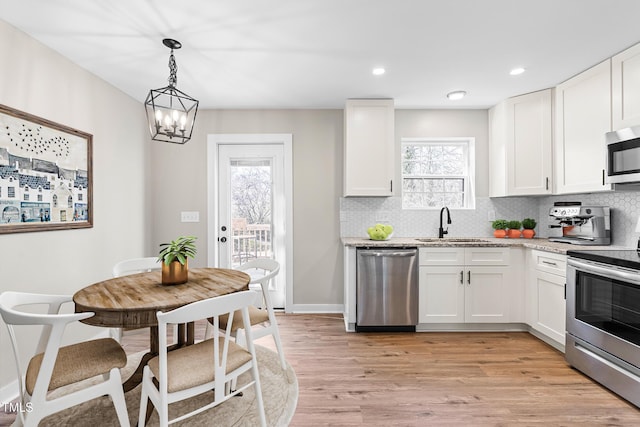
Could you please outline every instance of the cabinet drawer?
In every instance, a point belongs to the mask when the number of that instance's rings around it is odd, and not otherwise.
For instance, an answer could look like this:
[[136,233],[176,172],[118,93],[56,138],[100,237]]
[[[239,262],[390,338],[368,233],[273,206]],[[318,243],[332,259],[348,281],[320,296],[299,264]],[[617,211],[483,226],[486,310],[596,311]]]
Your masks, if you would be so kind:
[[434,265],[438,266],[459,265],[464,265],[465,261],[465,248],[445,247],[432,247],[428,248],[419,248],[419,265]]
[[507,247],[483,247],[475,248],[467,247],[465,250],[465,265],[473,266],[488,265],[509,265],[510,255],[510,249]]
[[533,259],[535,267],[538,271],[541,271],[566,277],[566,261],[567,257],[563,255],[534,250],[533,253]]
[[490,265],[509,265],[510,255],[510,249],[506,247],[428,247],[426,248],[420,248],[419,253],[420,265],[434,265],[441,266],[456,265],[460,266],[465,265],[473,266]]

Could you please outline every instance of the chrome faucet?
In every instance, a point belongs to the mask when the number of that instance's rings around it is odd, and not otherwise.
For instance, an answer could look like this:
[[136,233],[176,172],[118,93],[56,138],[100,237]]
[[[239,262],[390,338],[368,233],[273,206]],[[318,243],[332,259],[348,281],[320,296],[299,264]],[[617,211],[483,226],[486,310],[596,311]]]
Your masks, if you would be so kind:
[[441,209],[440,214],[440,225],[438,235],[439,238],[443,238],[445,234],[448,234],[448,227],[447,230],[443,229],[443,213],[446,209],[447,217],[447,224],[451,224],[452,223],[449,210],[448,207],[445,206]]

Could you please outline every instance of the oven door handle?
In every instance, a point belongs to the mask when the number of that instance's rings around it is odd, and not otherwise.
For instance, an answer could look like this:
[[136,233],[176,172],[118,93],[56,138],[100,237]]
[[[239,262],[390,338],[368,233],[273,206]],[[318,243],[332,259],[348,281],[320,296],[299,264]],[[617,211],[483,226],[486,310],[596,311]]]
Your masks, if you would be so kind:
[[614,267],[603,267],[569,258],[567,261],[567,265],[574,267],[578,270],[599,275],[607,278],[624,280],[629,282],[640,283],[640,274],[628,272],[617,269]]

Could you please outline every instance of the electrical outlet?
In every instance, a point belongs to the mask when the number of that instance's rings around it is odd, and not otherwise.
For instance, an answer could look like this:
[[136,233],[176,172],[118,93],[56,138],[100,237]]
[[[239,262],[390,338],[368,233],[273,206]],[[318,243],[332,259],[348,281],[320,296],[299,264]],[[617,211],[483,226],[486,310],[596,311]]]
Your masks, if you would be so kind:
[[185,211],[181,212],[181,222],[199,222],[199,212],[197,211]]

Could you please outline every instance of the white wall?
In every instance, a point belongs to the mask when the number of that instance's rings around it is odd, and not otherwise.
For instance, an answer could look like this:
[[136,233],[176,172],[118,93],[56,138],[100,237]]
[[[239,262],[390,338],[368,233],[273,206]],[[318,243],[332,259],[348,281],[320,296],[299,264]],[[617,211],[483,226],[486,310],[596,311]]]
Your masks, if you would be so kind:
[[[476,165],[476,178],[475,193],[477,197],[484,197],[489,195],[488,152],[488,110],[463,110],[451,109],[449,110],[396,110],[395,122],[396,158],[397,163],[396,174],[396,182],[401,183],[401,171],[399,166],[401,138],[434,138],[457,137],[475,137]],[[394,187],[398,189],[395,196],[400,196],[399,186]]]
[[[488,217],[489,209],[514,219],[522,218],[535,204],[527,204],[525,199],[510,203],[509,206],[496,206],[488,197],[488,110],[426,110],[414,109],[412,110],[395,110],[396,175],[395,182],[401,183],[400,157],[401,153],[401,139],[406,138],[428,138],[471,137],[475,138],[475,183],[476,205],[474,209],[456,209],[451,211],[452,224],[448,228],[450,237],[491,235],[492,231]],[[394,236],[399,237],[428,237],[437,236],[440,218],[440,208],[427,210],[403,210],[402,206],[400,185],[395,185],[395,196],[386,198],[342,198],[341,203],[341,235],[345,237],[367,237],[366,228],[378,222],[388,222],[394,226]]]
[[[145,186],[149,165],[147,153],[149,147],[143,105],[16,29],[0,20],[0,86],[0,103],[88,133],[93,134],[93,179],[94,227],[88,229],[9,234],[0,234],[0,291],[15,290],[60,294],[72,294],[82,287],[109,277],[113,263],[123,258],[142,255],[148,250],[149,222]],[[13,358],[4,324],[0,328],[0,390],[14,379]],[[88,328],[79,334],[89,333]]]
[[[206,110],[198,112],[192,139],[185,145],[157,143],[151,148],[153,172],[150,188],[153,193],[153,214],[154,220],[153,241],[160,242],[180,235],[191,234],[198,236],[198,254],[192,265],[205,267],[207,260],[207,135],[218,133],[281,133],[293,135],[293,235],[294,243],[293,266],[293,303],[300,309],[327,306],[339,306],[342,302],[342,248],[339,235],[339,198],[342,192],[342,166],[343,110]],[[200,211],[200,223],[180,223],[180,211]]]

